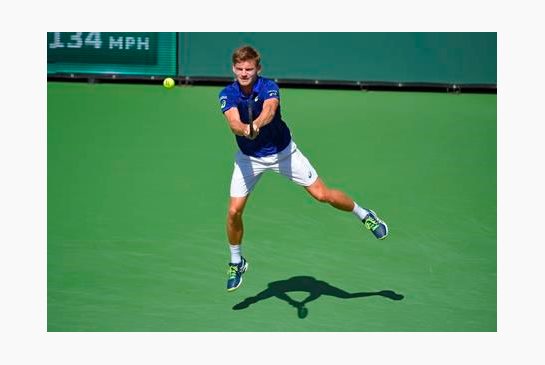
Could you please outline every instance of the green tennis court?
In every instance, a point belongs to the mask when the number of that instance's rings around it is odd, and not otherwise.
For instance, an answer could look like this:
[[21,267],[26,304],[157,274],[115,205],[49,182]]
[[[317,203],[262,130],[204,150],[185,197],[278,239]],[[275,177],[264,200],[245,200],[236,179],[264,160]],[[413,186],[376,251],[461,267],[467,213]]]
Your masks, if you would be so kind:
[[[236,143],[219,109],[217,98],[220,87],[177,87],[169,91],[158,85],[48,83],[47,96],[47,229],[47,331],[497,331],[496,130],[497,95],[282,89],[282,112],[296,142],[328,185],[344,190],[359,203],[376,211],[389,224],[390,236],[384,241],[377,241],[354,217],[314,201],[302,188],[272,173],[263,177],[246,207],[243,253],[250,263],[241,288],[230,294],[225,289],[229,256],[225,231],[226,208]],[[297,309],[277,297],[285,294],[300,302],[312,291],[320,296],[307,304],[308,316],[299,319]],[[243,309],[239,303],[258,295],[258,301]],[[353,298],[340,297],[339,292],[360,293]]]

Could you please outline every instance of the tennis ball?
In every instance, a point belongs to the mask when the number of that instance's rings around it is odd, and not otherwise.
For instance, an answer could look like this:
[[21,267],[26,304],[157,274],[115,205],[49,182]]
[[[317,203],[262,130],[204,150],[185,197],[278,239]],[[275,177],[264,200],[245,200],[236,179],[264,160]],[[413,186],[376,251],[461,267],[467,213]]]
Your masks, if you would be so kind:
[[168,89],[170,89],[174,87],[175,85],[175,81],[171,78],[165,78],[163,82],[163,86]]

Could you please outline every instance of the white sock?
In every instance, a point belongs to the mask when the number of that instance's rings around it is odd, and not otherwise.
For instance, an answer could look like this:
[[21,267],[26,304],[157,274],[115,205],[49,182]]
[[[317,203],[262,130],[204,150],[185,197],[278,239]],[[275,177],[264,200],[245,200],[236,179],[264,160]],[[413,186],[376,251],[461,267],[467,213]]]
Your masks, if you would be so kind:
[[365,209],[361,207],[355,202],[354,203],[354,207],[353,212],[358,218],[361,221],[367,216],[369,212]]
[[233,245],[229,244],[229,246],[231,253],[231,259],[230,263],[232,263],[237,264],[241,262],[241,245]]

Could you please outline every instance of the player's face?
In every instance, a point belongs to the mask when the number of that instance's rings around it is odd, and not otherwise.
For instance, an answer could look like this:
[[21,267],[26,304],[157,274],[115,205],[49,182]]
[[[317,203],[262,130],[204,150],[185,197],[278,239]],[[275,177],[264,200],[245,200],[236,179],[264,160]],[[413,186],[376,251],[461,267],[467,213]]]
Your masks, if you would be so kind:
[[256,60],[250,60],[248,61],[244,61],[236,63],[233,67],[233,71],[239,84],[244,87],[248,87],[252,85],[256,81],[258,74],[260,70],[260,66],[256,66]]

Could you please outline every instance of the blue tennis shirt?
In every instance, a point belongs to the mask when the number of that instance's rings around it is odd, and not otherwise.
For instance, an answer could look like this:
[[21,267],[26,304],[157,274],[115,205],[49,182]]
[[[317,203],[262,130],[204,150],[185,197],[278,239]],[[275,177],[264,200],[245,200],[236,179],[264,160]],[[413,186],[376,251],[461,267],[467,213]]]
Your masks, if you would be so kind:
[[[259,116],[263,108],[263,104],[265,100],[273,98],[280,99],[280,94],[278,85],[272,80],[259,76],[253,86],[252,95],[244,95],[237,81],[223,89],[219,95],[220,106],[223,113],[231,108],[236,107],[239,112],[241,120],[244,124],[249,124],[249,115],[251,111],[254,120]],[[291,134],[289,129],[281,117],[280,104],[271,122],[260,129],[260,134],[253,140],[240,136],[235,135],[238,146],[243,153],[249,156],[262,157],[278,153],[288,146],[291,140]]]

